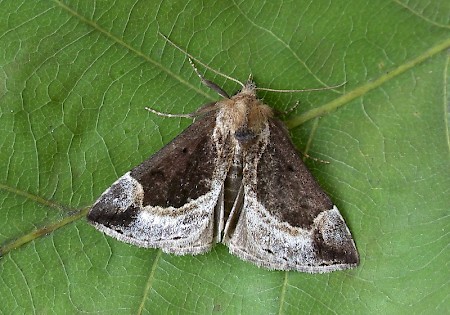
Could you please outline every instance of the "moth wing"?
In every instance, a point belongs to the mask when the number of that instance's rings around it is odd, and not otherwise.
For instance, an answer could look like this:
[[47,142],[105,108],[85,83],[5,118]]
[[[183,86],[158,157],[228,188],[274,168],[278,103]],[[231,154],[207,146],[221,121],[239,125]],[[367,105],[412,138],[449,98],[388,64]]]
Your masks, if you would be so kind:
[[270,269],[285,270],[294,270],[313,273],[347,269],[356,266],[360,260],[352,237],[339,211],[312,176],[297,153],[282,123],[276,120],[270,120],[258,143],[248,150],[244,161],[243,181],[244,189],[244,203],[233,233],[229,235],[226,242],[231,252],[243,259]]
[[88,221],[98,229],[108,235],[128,243],[143,247],[161,248],[165,252],[177,254],[196,254],[208,251],[214,243],[214,213],[226,174],[226,170],[219,160],[225,157],[218,157],[213,138],[213,131],[215,127],[215,115],[210,113],[195,122],[170,143],[148,159],[121,177],[95,202],[88,215]]

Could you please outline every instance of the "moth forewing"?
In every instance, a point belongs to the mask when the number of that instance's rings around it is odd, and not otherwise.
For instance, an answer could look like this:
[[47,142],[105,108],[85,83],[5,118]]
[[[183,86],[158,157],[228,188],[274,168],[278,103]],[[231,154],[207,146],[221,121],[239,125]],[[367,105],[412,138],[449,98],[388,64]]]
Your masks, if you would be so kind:
[[351,268],[357,265],[359,258],[351,235],[340,213],[306,168],[291,142],[283,125],[277,120],[269,119],[267,126],[260,135],[257,143],[247,153],[244,161],[243,184],[245,188],[243,208],[234,232],[227,242],[230,251],[243,259],[251,261],[259,266],[280,270],[294,270],[306,272],[325,272]]
[[102,194],[100,198],[95,202],[88,215],[88,220],[97,228],[105,233],[122,241],[143,247],[161,248],[165,252],[180,254],[196,254],[208,251],[214,243],[214,212],[226,174],[225,161],[217,155],[211,135],[215,125],[215,115],[207,115],[195,122],[171,142],[150,158],[127,173]]
[[317,183],[298,155],[282,123],[273,117],[272,109],[256,98],[256,85],[249,80],[238,94],[197,111],[203,115],[180,135],[154,155],[122,177],[99,198],[88,214],[88,220],[97,228],[105,233],[122,241],[144,247],[157,247],[166,252],[177,254],[197,254],[207,252],[215,242],[221,241],[227,245],[232,253],[259,266],[271,269],[311,272],[325,272],[355,267],[359,261],[358,254],[349,230],[337,208]]

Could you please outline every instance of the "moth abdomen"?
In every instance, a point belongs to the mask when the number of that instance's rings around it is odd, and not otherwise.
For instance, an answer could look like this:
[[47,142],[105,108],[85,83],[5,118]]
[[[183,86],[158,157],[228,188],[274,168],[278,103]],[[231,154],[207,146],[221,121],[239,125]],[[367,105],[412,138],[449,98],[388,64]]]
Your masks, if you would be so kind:
[[232,163],[227,174],[224,184],[224,201],[225,215],[224,217],[226,221],[232,209],[238,195],[240,188],[242,184],[243,170],[242,153],[238,151],[235,155]]

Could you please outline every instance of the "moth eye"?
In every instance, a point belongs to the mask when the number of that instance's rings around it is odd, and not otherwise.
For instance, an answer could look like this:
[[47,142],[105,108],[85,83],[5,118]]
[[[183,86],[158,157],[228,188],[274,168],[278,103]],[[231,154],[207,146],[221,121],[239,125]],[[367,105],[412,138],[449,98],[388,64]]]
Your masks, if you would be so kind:
[[292,167],[294,166],[290,164],[288,165],[287,166],[287,170],[291,172],[295,171],[294,167]]
[[184,147],[182,150],[182,153],[186,154],[188,152],[188,148]]

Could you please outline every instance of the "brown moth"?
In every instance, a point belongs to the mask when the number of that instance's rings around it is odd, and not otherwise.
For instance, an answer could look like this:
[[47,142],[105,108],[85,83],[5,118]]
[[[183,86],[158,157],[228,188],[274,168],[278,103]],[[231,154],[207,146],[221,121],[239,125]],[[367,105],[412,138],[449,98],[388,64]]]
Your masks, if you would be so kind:
[[319,273],[352,268],[358,265],[359,259],[356,247],[348,228],[338,209],[318,184],[300,158],[282,122],[275,118],[272,109],[256,97],[256,85],[250,80],[242,86],[241,91],[231,97],[218,86],[202,77],[194,67],[204,83],[218,92],[224,99],[203,107],[194,114],[197,118],[195,122],[161,150],[120,178],[99,197],[88,214],[88,221],[100,231],[119,240],[142,247],[159,248],[165,252],[179,255],[204,253],[210,250],[215,243],[221,242],[228,246],[231,253],[258,266],[270,269]]

